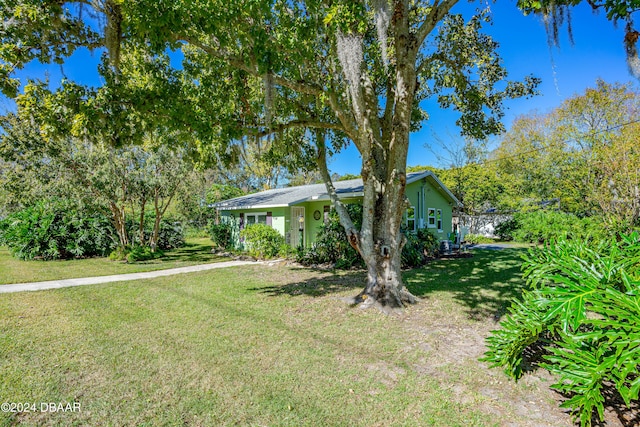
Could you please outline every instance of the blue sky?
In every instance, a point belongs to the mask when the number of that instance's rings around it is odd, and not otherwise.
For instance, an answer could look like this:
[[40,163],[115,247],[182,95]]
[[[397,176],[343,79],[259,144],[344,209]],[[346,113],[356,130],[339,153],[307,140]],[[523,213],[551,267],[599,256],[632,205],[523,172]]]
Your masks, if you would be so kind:
[[[623,45],[624,25],[619,25],[617,29],[606,18],[604,13],[594,14],[588,6],[582,5],[572,9],[572,25],[575,44],[569,42],[566,30],[561,32],[560,48],[550,48],[547,42],[547,34],[540,18],[533,16],[525,16],[515,7],[515,1],[487,2],[493,14],[493,25],[484,29],[500,44],[499,52],[511,79],[520,79],[530,74],[543,79],[539,89],[541,95],[532,98],[508,101],[503,122],[508,129],[515,118],[533,111],[546,112],[558,106],[566,99],[574,95],[583,93],[586,88],[595,86],[596,79],[601,78],[610,83],[638,82],[628,72]],[[441,110],[434,104],[424,104],[431,117],[420,131],[411,135],[408,165],[446,166],[446,161],[440,160],[425,144],[431,144],[438,152],[438,141],[448,144],[461,140],[455,122],[458,116],[452,111]],[[85,51],[80,51],[63,66],[31,64],[20,74],[25,81],[28,76],[42,77],[46,74],[54,84],[64,76],[70,79],[93,85],[100,84],[95,72],[100,54],[92,55]],[[331,161],[330,168],[333,172],[359,174],[361,165],[358,151],[352,146]],[[476,9],[478,3],[460,2],[452,12]],[[13,109],[13,103],[6,99],[0,99],[0,113]],[[496,147],[499,138],[493,138],[490,142],[490,147]]]

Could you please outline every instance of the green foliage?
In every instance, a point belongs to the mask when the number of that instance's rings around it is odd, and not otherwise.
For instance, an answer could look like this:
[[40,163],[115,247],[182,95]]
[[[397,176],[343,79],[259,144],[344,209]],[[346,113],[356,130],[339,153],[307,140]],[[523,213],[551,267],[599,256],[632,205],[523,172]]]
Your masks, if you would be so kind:
[[493,239],[479,234],[475,234],[469,233],[470,234],[466,234],[464,239],[467,243],[472,244],[490,243],[494,243],[496,241]]
[[519,229],[520,225],[516,219],[512,217],[512,218],[502,222],[495,227],[495,233],[501,241],[502,240],[509,241],[514,239],[514,233]]
[[209,228],[211,239],[218,248],[222,249],[226,249],[230,247],[232,242],[232,227],[230,223],[226,222],[222,222],[219,224],[212,223]]
[[209,224],[215,221],[216,217],[216,211],[211,205],[220,201],[242,196],[244,193],[241,189],[227,184],[208,183],[202,176],[203,172],[199,171],[195,171],[186,177],[186,184],[177,195],[178,200],[177,209],[181,217],[192,227],[197,228],[207,229]]
[[148,246],[143,246],[135,245],[130,248],[126,256],[127,262],[131,263],[135,262],[148,260],[163,256],[163,253],[160,251],[153,252]]
[[8,216],[2,221],[0,227],[0,242],[7,245],[14,256],[25,260],[38,258],[47,260],[56,259],[64,259],[104,255],[116,246],[117,239],[113,226],[105,216],[94,211],[81,209],[66,202],[43,201]]
[[[177,248],[183,246],[185,242],[185,231],[181,222],[169,217],[165,217],[160,220],[158,235],[157,249],[166,250]],[[138,219],[128,218],[127,223],[127,232],[130,237],[131,246],[147,246],[154,229],[155,221],[155,214],[151,212],[146,212],[144,218],[144,242],[140,242],[139,227]]]
[[109,259],[115,261],[124,261],[131,263],[150,260],[164,256],[163,251],[159,250],[153,252],[150,247],[135,244],[131,246],[121,247],[117,248],[109,254]]
[[167,250],[182,247],[185,243],[185,233],[184,228],[181,222],[170,218],[163,218],[160,222],[159,234],[158,237],[157,248],[163,250]]
[[[338,214],[333,208],[330,212],[328,221],[321,226],[314,243],[309,248],[299,251],[297,261],[304,265],[323,264],[332,264],[337,268],[349,268],[363,265],[363,260],[355,249],[349,244],[343,227],[340,223]],[[345,206],[356,227],[360,227],[362,220],[362,206],[357,204],[347,204]]]
[[558,380],[552,387],[570,396],[561,406],[574,410],[582,426],[590,426],[594,412],[603,420],[604,386],[612,383],[627,405],[638,398],[640,387],[640,283],[640,236],[635,233],[621,239],[588,244],[579,240],[562,240],[555,245],[530,251],[523,264],[524,274],[530,289],[524,293],[521,301],[515,301],[499,330],[493,331],[487,341],[489,350],[483,358],[494,366],[502,366],[509,375],[516,379],[522,375],[525,365],[523,355],[536,343],[544,343],[546,352],[540,365],[556,375]]
[[285,245],[284,237],[275,229],[265,224],[253,224],[244,228],[240,233],[240,237],[245,239],[245,244],[250,255],[260,258],[272,258],[279,255],[283,245]]
[[439,248],[439,242],[437,237],[427,229],[420,229],[415,233],[409,232],[405,232],[405,236],[407,240],[402,250],[401,257],[402,268],[414,268],[424,265],[427,258],[435,255]]
[[501,239],[510,240],[526,243],[552,243],[562,239],[590,239],[599,238],[604,235],[604,226],[598,219],[589,217],[581,218],[569,213],[554,211],[521,212],[514,214],[513,218],[504,222],[496,227],[496,233]]
[[568,99],[559,107],[546,114],[527,114],[514,122],[509,132],[505,133],[495,155],[494,166],[511,200],[506,200],[503,204],[519,211],[530,202],[557,199],[559,208],[580,217],[601,215],[609,225],[626,225],[624,232],[630,232],[640,216],[640,206],[637,202],[636,187],[640,174],[637,166],[640,161],[637,118],[640,113],[640,92],[630,84],[610,84],[598,79],[595,87],[586,89],[584,93]]

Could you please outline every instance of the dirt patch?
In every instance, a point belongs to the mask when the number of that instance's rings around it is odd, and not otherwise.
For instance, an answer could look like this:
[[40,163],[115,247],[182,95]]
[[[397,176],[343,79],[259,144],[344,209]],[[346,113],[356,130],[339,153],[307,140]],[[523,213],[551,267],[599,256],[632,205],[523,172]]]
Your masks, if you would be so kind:
[[[428,300],[423,303],[408,309],[402,318],[410,339],[410,345],[415,350],[424,352],[424,359],[413,368],[418,372],[438,380],[441,386],[452,390],[460,404],[468,404],[472,403],[484,412],[495,415],[495,422],[502,426],[538,427],[543,426],[555,427],[576,425],[568,411],[559,407],[565,398],[548,387],[556,381],[545,369],[538,369],[526,374],[517,384],[498,368],[489,368],[487,364],[478,360],[486,351],[485,338],[490,335],[491,330],[498,328],[499,324],[492,318],[471,321],[453,313],[443,313],[436,307],[431,307]],[[638,415],[631,410],[611,405],[606,409],[604,426],[615,427],[638,426]]]

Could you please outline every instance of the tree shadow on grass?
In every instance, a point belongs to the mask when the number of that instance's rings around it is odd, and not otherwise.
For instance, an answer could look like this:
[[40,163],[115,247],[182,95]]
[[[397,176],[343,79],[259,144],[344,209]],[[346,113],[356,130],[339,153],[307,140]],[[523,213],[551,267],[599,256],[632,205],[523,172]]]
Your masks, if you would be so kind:
[[[451,294],[454,300],[464,306],[468,317],[477,320],[492,317],[496,322],[505,314],[513,299],[519,296],[523,285],[520,269],[522,262],[521,255],[525,253],[525,249],[503,249],[499,250],[475,249],[471,258],[455,258],[434,260],[422,268],[405,271],[402,276],[407,289],[414,295],[421,298],[428,298],[435,293],[444,293]],[[318,297],[350,290],[357,294],[364,287],[367,275],[363,270],[345,271],[312,270],[305,268],[294,268],[293,272],[307,273],[311,271],[315,273],[310,277],[292,282],[281,284],[254,288],[250,290],[264,293],[271,296],[280,296],[284,295],[295,296],[304,295]]]
[[458,258],[438,260],[430,263],[423,268],[410,271],[405,274],[405,284],[410,292],[421,298],[428,298],[435,293],[447,293],[452,295],[454,300],[465,307],[468,318],[478,320],[492,317],[494,321],[498,321],[505,314],[513,299],[519,296],[524,285],[521,273],[522,257],[526,249],[503,249],[499,250],[475,249],[472,258]]
[[187,243],[183,246],[166,252],[164,256],[160,259],[164,262],[171,262],[175,261],[188,262],[215,262],[219,260],[219,258],[212,254],[211,251],[212,246],[210,245],[194,243]]
[[250,290],[264,293],[270,296],[281,296],[285,295],[294,296],[304,295],[316,297],[324,296],[350,290],[361,290],[365,284],[366,276],[363,270],[340,271],[334,270],[326,270],[302,268],[294,268],[293,271],[307,272],[311,270],[317,274],[305,280],[298,281],[281,285],[274,285],[255,288],[251,288]]

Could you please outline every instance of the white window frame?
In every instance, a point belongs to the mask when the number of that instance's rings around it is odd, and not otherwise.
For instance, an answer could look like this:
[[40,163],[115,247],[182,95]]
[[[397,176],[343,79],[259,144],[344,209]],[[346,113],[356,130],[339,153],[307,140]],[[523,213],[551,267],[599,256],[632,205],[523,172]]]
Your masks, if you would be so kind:
[[[417,221],[416,214],[416,210],[415,206],[411,206],[406,210],[405,215],[405,225],[408,231],[416,231],[416,219]],[[413,222],[413,226],[411,228],[409,225],[410,220],[411,221]],[[409,216],[410,209],[411,210],[413,210],[413,215]]]
[[[245,227],[249,225],[255,224],[259,223],[258,221],[258,217],[260,216],[264,216],[265,220],[264,224],[267,224],[266,220],[267,216],[267,212],[252,212],[248,213],[244,213],[244,219]],[[255,221],[251,224],[249,222],[249,217],[253,217]]]
[[438,231],[443,231],[443,224],[442,209],[437,209],[436,212],[436,222]]
[[436,220],[436,209],[434,208],[428,208],[427,211],[427,228],[436,228],[437,225]]

